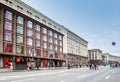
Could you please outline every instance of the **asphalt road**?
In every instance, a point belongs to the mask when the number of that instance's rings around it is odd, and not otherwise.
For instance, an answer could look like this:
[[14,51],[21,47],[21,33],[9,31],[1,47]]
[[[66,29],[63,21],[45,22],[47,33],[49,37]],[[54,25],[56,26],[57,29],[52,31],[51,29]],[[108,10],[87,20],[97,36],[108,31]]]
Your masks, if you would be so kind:
[[109,66],[105,66],[107,67],[100,67],[99,70],[91,70],[88,68],[81,68],[73,69],[67,70],[69,69],[57,70],[52,70],[36,71],[28,71],[30,72],[26,71],[18,72],[0,73],[0,82],[120,82],[120,68],[110,69]]

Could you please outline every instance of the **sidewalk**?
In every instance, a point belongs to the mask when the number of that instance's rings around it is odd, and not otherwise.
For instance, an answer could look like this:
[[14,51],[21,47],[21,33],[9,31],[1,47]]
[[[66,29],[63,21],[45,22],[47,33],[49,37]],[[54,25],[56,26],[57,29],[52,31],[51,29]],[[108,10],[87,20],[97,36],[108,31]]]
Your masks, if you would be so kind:
[[11,72],[10,68],[0,68],[0,73],[9,72]]

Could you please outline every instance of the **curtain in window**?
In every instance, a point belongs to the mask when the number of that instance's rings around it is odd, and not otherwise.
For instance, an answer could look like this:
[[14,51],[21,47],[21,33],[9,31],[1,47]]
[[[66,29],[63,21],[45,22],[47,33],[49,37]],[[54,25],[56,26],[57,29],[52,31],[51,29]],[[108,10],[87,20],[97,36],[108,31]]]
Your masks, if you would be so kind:
[[3,46],[5,47],[5,52],[12,52],[12,44],[7,43]]
[[12,31],[12,23],[5,21],[5,29],[8,30]]
[[12,41],[12,34],[7,32],[5,32],[4,39],[4,40],[8,41]]
[[12,20],[12,13],[8,11],[6,11],[5,14],[5,18],[11,20]]
[[17,26],[17,33],[23,34],[23,27],[19,26]]

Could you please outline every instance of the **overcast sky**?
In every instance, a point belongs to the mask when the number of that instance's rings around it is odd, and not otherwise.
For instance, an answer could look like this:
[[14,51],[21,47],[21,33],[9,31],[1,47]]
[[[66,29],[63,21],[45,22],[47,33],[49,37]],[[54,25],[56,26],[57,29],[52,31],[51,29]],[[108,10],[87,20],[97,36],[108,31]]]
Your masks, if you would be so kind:
[[[120,56],[120,0],[21,0],[23,1],[27,4],[34,8],[48,17],[60,24],[66,27],[84,39],[89,42],[88,47],[88,49],[96,48],[101,50],[106,53],[107,52],[108,52],[114,55]],[[115,47],[111,45],[114,40],[116,43]]]

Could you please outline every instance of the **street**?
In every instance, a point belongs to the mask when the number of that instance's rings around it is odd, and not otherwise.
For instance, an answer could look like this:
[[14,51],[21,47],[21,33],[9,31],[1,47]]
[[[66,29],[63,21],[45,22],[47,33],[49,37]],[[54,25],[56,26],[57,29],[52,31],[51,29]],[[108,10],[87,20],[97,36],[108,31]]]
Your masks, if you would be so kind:
[[120,68],[116,68],[112,69],[108,66],[102,66],[97,70],[91,70],[88,68],[75,68],[67,69],[51,70],[45,70],[41,71],[43,70],[37,71],[28,71],[16,72],[0,73],[0,82],[119,82],[120,80]]

